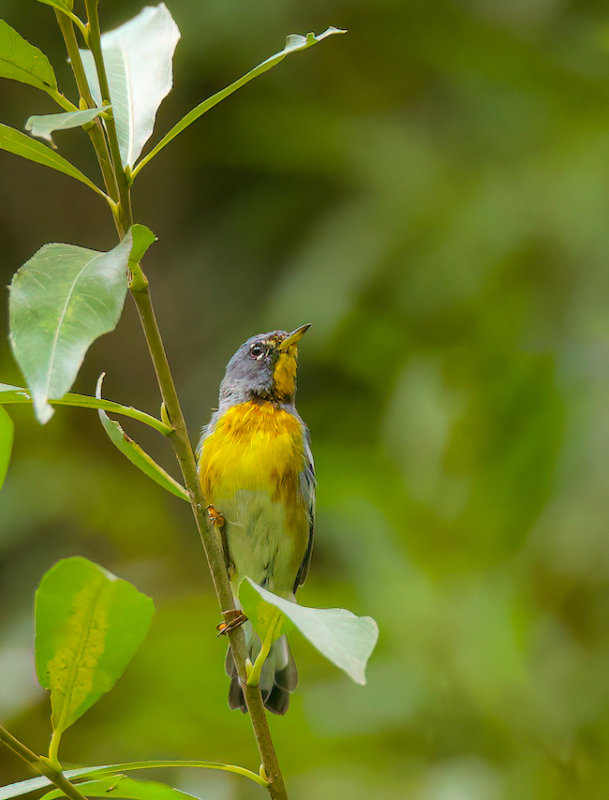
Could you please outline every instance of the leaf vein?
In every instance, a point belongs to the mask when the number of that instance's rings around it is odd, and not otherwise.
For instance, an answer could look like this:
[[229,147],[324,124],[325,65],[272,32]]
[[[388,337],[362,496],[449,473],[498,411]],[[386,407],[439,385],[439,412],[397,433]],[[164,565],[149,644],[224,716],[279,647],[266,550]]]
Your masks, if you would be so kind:
[[88,605],[86,620],[83,631],[77,646],[76,655],[72,663],[69,676],[64,694],[62,706],[59,715],[58,724],[54,725],[54,729],[62,732],[67,726],[65,723],[68,715],[78,673],[81,667],[80,662],[89,638],[91,628],[95,615],[96,608],[104,589],[104,583],[100,582]]

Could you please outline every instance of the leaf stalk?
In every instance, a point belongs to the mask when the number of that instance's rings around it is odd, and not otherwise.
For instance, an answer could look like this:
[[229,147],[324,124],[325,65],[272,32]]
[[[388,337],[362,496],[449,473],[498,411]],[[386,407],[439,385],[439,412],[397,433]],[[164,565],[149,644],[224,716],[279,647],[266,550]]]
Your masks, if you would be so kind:
[[[153,428],[164,436],[167,436],[174,431],[172,426],[140,410],[130,406],[125,406],[110,400],[100,399],[83,395],[69,393],[60,398],[47,400],[52,405],[99,409],[116,413],[132,418]],[[18,389],[18,394],[5,398],[0,391],[0,405],[31,404],[32,399],[27,389]]]
[[59,761],[58,754],[59,746],[61,738],[61,731],[57,730],[54,730],[51,739],[49,749],[48,758],[51,764],[58,769],[62,769]]
[[252,667],[248,669],[246,664],[247,678],[247,685],[253,687],[259,686],[262,667],[270,651],[273,641],[273,629],[269,628],[262,644],[261,649]]
[[54,90],[52,91],[48,91],[48,94],[54,99],[57,104],[65,110],[69,112],[79,111],[79,107],[75,105],[58,90]]

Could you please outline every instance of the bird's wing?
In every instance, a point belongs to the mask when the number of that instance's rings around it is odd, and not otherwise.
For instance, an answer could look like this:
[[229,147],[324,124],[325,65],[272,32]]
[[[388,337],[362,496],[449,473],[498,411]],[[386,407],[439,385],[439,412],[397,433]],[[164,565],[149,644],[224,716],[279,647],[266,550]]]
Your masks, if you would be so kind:
[[311,446],[310,436],[308,430],[305,425],[304,434],[305,468],[300,472],[300,487],[303,498],[307,508],[309,524],[309,536],[307,548],[303,561],[298,571],[295,581],[293,591],[296,592],[297,588],[305,582],[309,569],[312,553],[314,536],[315,520],[315,504],[316,488],[315,469]]

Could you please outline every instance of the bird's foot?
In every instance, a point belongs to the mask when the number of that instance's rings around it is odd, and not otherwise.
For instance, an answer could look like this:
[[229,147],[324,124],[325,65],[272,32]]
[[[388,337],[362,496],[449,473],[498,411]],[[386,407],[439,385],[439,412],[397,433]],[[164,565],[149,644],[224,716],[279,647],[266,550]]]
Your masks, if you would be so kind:
[[206,509],[209,519],[211,526],[222,528],[224,525],[225,519],[222,513],[216,510],[212,504],[209,504]]
[[218,632],[217,636],[225,635],[244,624],[248,618],[241,609],[231,609],[230,610],[222,612],[222,614],[224,621],[219,624],[216,629]]

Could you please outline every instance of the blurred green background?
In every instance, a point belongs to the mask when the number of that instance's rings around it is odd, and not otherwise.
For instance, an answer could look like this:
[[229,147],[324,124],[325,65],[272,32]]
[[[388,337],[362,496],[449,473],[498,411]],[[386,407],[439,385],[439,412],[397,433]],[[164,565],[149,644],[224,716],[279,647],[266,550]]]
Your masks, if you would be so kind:
[[[225,363],[239,344],[255,332],[314,323],[301,347],[299,409],[311,428],[319,482],[317,539],[311,574],[299,597],[306,605],[341,606],[377,618],[382,632],[365,687],[355,686],[294,635],[301,684],[286,718],[270,720],[292,798],[451,800],[606,798],[609,790],[609,513],[608,410],[609,30],[605,3],[562,0],[293,1],[170,0],[169,7],[183,33],[174,64],[175,90],[159,109],[156,137],[184,112],[281,47],[285,34],[341,26],[351,31],[293,57],[222,104],[185,133],[143,172],[135,187],[136,217],[160,237],[146,259],[157,309],[194,441],[211,411]],[[158,611],[149,637],[118,686],[64,736],[64,760],[96,764],[156,757],[215,759],[258,766],[248,720],[227,710],[223,644],[213,633],[219,616],[188,507],[147,481],[108,443],[93,413],[63,408],[41,429],[28,408],[12,408],[16,429],[14,461],[0,500],[0,718],[34,749],[45,750],[49,739],[48,701],[36,684],[33,665],[32,595],[43,572],[59,558],[79,553],[99,562],[154,597]],[[100,199],[68,178],[1,153],[3,199],[0,226],[2,285],[44,242],[61,241],[107,250],[116,239]],[[75,388],[89,394],[103,369],[106,396],[156,412],[159,399],[133,307],[129,304],[117,331],[94,344]],[[25,0],[3,0],[1,16],[51,57],[65,92],[74,93],[51,9]],[[184,773],[163,776],[209,800],[249,800],[262,794],[237,776]],[[49,98],[31,88],[3,81],[1,121],[21,128],[29,114],[52,111]],[[60,152],[97,176],[85,135],[57,133]],[[103,0],[102,13],[106,30],[137,14],[139,2]],[[175,474],[167,443],[130,423],[128,430]],[[21,383],[4,335],[0,343],[0,381]],[[27,771],[8,752],[0,752],[2,781],[24,778]]]

